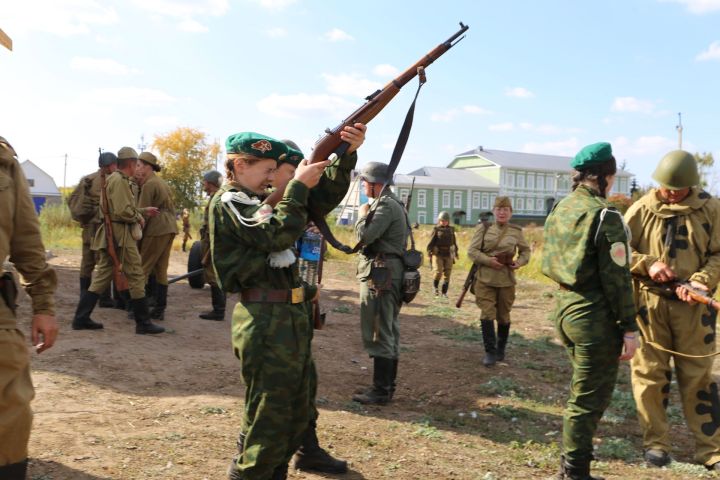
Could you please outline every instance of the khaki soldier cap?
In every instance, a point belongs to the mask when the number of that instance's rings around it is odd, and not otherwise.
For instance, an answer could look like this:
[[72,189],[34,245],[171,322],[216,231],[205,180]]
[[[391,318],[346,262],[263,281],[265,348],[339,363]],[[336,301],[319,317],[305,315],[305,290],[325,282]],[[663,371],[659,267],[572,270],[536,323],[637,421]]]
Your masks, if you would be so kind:
[[138,159],[152,166],[154,171],[159,172],[161,169],[156,156],[150,152],[142,152],[138,157]]
[[132,159],[138,159],[138,155],[137,153],[133,148],[129,147],[122,147],[118,152],[117,156],[119,160]]
[[497,196],[493,208],[498,208],[507,207],[511,209],[512,211],[512,203],[509,197],[505,196]]

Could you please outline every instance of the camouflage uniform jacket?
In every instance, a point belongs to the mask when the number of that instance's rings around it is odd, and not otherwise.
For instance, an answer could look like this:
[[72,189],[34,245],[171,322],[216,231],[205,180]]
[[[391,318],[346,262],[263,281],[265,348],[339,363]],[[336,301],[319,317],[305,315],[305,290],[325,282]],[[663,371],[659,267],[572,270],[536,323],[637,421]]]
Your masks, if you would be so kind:
[[562,296],[569,305],[563,305],[564,311],[583,316],[587,311],[602,313],[607,312],[623,331],[637,331],[629,265],[628,235],[621,214],[611,207],[598,193],[582,184],[577,189],[557,204],[548,217],[545,224],[542,260],[542,272],[574,295]]
[[159,215],[148,218],[145,225],[143,235],[149,237],[170,234],[177,234],[178,230],[175,215],[175,209],[172,197],[172,191],[166,182],[152,171],[145,181],[140,192],[138,206],[141,210],[147,207],[157,207],[160,211]]
[[529,262],[530,256],[530,249],[524,237],[521,226],[512,224],[499,225],[495,223],[488,226],[480,225],[476,229],[468,250],[468,257],[479,266],[476,281],[485,285],[495,287],[508,287],[516,284],[515,271],[505,264],[501,270],[496,270],[489,266],[492,258],[499,254],[510,254],[514,257],[517,252],[518,257],[515,261],[518,265],[523,266]]
[[[211,252],[218,283],[225,292],[236,293],[248,288],[275,289],[289,289],[305,286],[305,299],[310,299],[315,295],[317,288],[306,284],[300,280],[297,261],[285,268],[274,268],[268,264],[268,255],[272,252],[280,252],[294,246],[296,240],[303,232],[307,223],[307,211],[308,189],[304,184],[292,179],[287,186],[282,199],[275,208],[272,219],[255,227],[242,226],[231,210],[220,200],[224,192],[242,192],[251,198],[257,198],[257,194],[247,190],[235,182],[225,183],[212,198],[209,209],[209,221]],[[234,206],[243,217],[252,217],[260,209],[262,205],[249,205],[233,202]]]
[[[34,314],[47,314],[54,315],[54,294],[57,282],[55,272],[47,263],[37,215],[29,192],[28,183],[18,162],[14,151],[4,138],[0,137],[0,259],[4,261],[8,256],[21,276],[21,283],[32,300],[32,309]],[[2,318],[0,322],[0,328],[15,328],[14,319]],[[2,272],[2,264],[0,264],[0,275]]]
[[334,208],[338,206],[346,194],[350,185],[352,172],[356,165],[357,161],[357,151],[351,153],[342,155],[339,160],[326,168],[317,186],[310,190],[308,205],[308,210],[312,211],[324,216],[331,212]]
[[[356,239],[363,242],[365,246],[360,255],[357,273],[357,278],[364,279],[369,276],[371,264],[377,253],[385,253],[386,260],[394,258],[401,260],[404,254],[407,242],[409,227],[402,203],[393,193],[386,189],[377,201],[378,205],[375,209],[373,218],[370,223],[366,223],[366,217],[359,218],[355,226]],[[394,261],[389,263],[392,265],[393,276],[402,275],[403,262]],[[398,265],[400,269],[398,274]]]
[[632,205],[626,213],[625,218],[631,230],[632,236],[630,244],[632,248],[631,271],[636,276],[647,277],[650,266],[657,261],[665,262],[676,274],[679,279],[697,281],[714,290],[720,279],[720,200],[697,188],[692,188],[688,196],[682,201],[676,204],[665,204],[658,199],[657,190],[653,189]]
[[[132,225],[140,221],[142,217],[141,210],[137,208],[134,194],[132,188],[132,179],[118,169],[106,178],[106,190],[109,216],[112,223],[113,236],[118,246],[124,246],[131,243],[135,244],[130,232]],[[107,243],[104,223],[101,223],[93,240],[92,249],[98,250],[107,248]],[[102,212],[102,193],[100,209]]]

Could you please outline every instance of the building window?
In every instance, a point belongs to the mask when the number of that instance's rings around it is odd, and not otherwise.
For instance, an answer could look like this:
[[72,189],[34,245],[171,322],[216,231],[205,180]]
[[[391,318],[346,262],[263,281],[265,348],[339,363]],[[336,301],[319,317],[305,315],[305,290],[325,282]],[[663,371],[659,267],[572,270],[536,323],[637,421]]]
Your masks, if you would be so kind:
[[538,174],[537,177],[536,187],[538,191],[543,191],[545,187],[544,186],[544,175],[542,174]]
[[422,208],[426,208],[426,191],[424,190],[418,190],[417,193],[417,207]]
[[553,174],[547,174],[546,177],[546,191],[557,191],[557,177]]
[[530,191],[535,189],[535,174],[533,173],[528,173],[527,176],[527,187]]
[[536,199],[535,204],[536,202],[536,206],[535,210],[539,212],[543,212],[544,210],[544,201],[541,199]]
[[420,224],[425,224],[426,222],[426,212],[418,212],[417,217],[417,222]]
[[442,208],[450,208],[450,192],[448,191],[443,191],[442,196]]
[[482,193],[482,204],[481,208],[486,211],[489,207],[489,197],[488,193]]
[[524,199],[522,198],[517,198],[519,199],[515,199],[515,203],[516,207],[515,208],[519,211],[523,211],[524,209]]
[[401,189],[400,192],[400,198],[402,203],[405,204],[407,203],[407,199],[409,194],[409,190],[407,189]]
[[498,195],[493,193],[493,194],[490,195],[490,208],[494,208],[494,204],[497,196]]
[[481,201],[481,196],[480,192],[473,192],[472,199],[472,208],[475,209],[480,209]]
[[455,191],[453,197],[453,208],[462,208],[462,192]]
[[511,171],[507,171],[509,172],[506,172],[506,186],[509,188],[514,188],[515,186],[515,173]]
[[560,175],[558,181],[558,186],[557,190],[562,191],[568,191],[569,189],[569,175]]
[[34,187],[35,185],[34,179],[30,178],[27,179],[27,180],[29,187]]
[[518,173],[516,177],[516,186],[520,189],[524,189],[525,187],[525,174],[523,173]]

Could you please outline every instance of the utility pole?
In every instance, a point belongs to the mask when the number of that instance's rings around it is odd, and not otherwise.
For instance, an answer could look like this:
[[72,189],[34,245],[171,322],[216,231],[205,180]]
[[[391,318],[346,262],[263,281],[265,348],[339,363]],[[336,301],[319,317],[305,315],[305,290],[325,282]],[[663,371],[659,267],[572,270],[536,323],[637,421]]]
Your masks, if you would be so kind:
[[678,149],[682,151],[682,135],[683,129],[681,117],[681,113],[679,111],[678,116],[679,120],[676,129],[678,132]]
[[63,188],[66,189],[66,181],[67,163],[67,159],[68,155],[66,153],[64,156],[64,169],[63,184]]

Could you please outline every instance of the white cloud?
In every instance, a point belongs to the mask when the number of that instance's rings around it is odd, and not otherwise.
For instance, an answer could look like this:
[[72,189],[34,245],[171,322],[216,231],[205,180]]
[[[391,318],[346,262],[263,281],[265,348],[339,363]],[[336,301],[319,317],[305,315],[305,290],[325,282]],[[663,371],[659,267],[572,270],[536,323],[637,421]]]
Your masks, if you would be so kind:
[[446,123],[452,121],[457,117],[463,113],[477,115],[488,115],[494,113],[476,105],[466,105],[458,108],[452,108],[444,112],[438,112],[431,114],[431,120],[437,122],[444,122]]
[[466,105],[462,107],[462,111],[469,114],[477,114],[484,115],[491,114],[492,112],[481,107],[474,105]]
[[260,6],[264,8],[277,10],[281,10],[295,3],[298,0],[257,0],[257,2]]
[[193,33],[203,33],[208,31],[208,27],[193,19],[185,19],[177,24],[177,28],[182,31]]
[[610,110],[617,112],[628,112],[649,114],[653,112],[655,108],[654,102],[647,100],[643,100],[633,97],[616,97],[613,102]]
[[546,142],[533,142],[527,143],[523,146],[522,151],[528,153],[533,153],[553,155],[574,156],[580,148],[579,140],[574,137],[565,140]]
[[696,14],[700,14],[709,13],[720,10],[720,0],[661,0],[662,2],[667,3],[677,3],[683,5],[685,5],[690,12]]
[[286,29],[279,27],[275,27],[277,28],[273,28],[269,29],[265,32],[268,37],[273,38],[280,38],[285,37],[289,34],[288,33]]
[[630,158],[634,156],[647,156],[651,155],[655,156],[662,155],[671,150],[677,149],[677,139],[670,138],[657,135],[655,136],[642,136],[633,140],[623,136],[618,137],[612,141],[613,150],[615,153],[616,158]]
[[140,9],[145,10],[157,15],[179,20],[177,24],[178,30],[193,33],[203,33],[208,31],[208,27],[198,21],[195,17],[220,16],[224,15],[229,10],[229,0],[132,0],[133,4]]
[[325,33],[323,37],[326,40],[332,42],[336,42],[354,40],[354,38],[350,35],[344,31],[337,28],[333,28],[333,29]]
[[329,93],[337,95],[343,95],[364,98],[378,89],[382,88],[382,84],[366,79],[354,74],[342,74],[338,75],[326,74],[321,74],[322,78],[326,81],[326,88]]
[[695,59],[698,61],[716,60],[720,60],[720,41],[716,41],[711,43],[707,50],[704,51],[697,55]]
[[117,23],[119,19],[117,12],[111,7],[104,6],[97,0],[36,0],[34,1],[4,1],[2,7],[3,28],[11,37],[15,34],[35,31],[44,32],[61,36],[68,36],[89,33],[93,27]]
[[495,124],[488,127],[489,130],[495,132],[509,132],[514,130],[514,124],[511,122],[505,122],[503,123]]
[[106,58],[74,57],[71,61],[70,65],[72,69],[82,71],[112,75],[127,75],[141,73],[138,69],[129,67],[112,59]]
[[176,102],[175,98],[163,91],[149,88],[131,87],[108,87],[106,88],[97,88],[90,91],[86,96],[87,100],[93,103],[126,105],[139,106],[153,106],[164,105]]
[[378,76],[385,77],[394,77],[399,74],[399,70],[395,67],[391,65],[387,64],[378,64],[373,69],[373,73]]
[[179,124],[179,120],[176,116],[166,115],[155,115],[144,118],[144,123],[151,127],[159,128],[175,126]]
[[535,96],[534,93],[523,87],[509,87],[505,89],[505,95],[510,97],[528,99],[526,98],[531,98]]
[[340,97],[323,94],[313,94],[299,93],[301,94],[285,95],[273,94],[257,102],[257,108],[261,112],[274,117],[287,118],[304,118],[310,116],[325,116],[329,115],[335,118],[342,118],[350,110],[358,106]]

